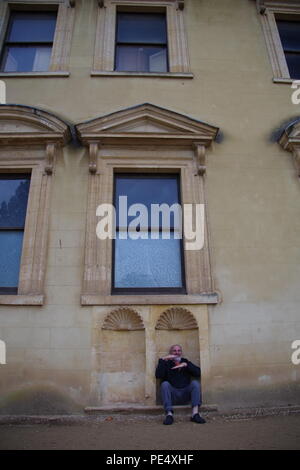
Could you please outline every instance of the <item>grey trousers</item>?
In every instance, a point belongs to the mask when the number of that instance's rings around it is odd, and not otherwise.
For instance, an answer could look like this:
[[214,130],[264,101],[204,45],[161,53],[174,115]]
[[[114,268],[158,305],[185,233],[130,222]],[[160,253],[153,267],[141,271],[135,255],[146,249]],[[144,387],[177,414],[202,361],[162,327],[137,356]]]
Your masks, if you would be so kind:
[[196,380],[192,380],[188,386],[181,389],[175,388],[167,381],[163,381],[161,385],[161,395],[163,403],[164,408],[166,413],[170,411],[173,412],[173,405],[179,405],[191,400],[192,407],[197,406],[201,406],[202,402],[201,389],[200,383]]

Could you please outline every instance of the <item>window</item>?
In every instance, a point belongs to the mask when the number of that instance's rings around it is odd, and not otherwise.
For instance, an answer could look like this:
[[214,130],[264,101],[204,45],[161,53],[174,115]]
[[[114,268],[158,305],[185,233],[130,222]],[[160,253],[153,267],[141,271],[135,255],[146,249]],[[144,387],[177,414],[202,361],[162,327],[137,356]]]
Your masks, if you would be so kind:
[[60,147],[66,143],[70,138],[69,128],[65,123],[51,114],[37,109],[19,105],[0,105],[0,305],[42,305],[44,301],[44,280],[46,269],[52,175],[56,159],[60,153]]
[[75,14],[74,2],[67,0],[37,0],[31,1],[13,0],[0,1],[0,75],[5,77],[14,76],[60,76],[64,77],[69,75],[68,71]]
[[0,174],[0,294],[13,294],[17,293],[23,239],[30,181],[30,176],[25,174]]
[[288,1],[280,3],[275,1],[268,1],[260,0],[257,2],[259,10],[266,41],[269,56],[273,71],[273,81],[277,83],[290,83],[295,79],[300,78],[300,5],[292,1]]
[[159,72],[167,72],[167,44],[166,21],[165,14],[153,13],[121,13],[120,11],[117,15],[117,32],[116,55],[116,65],[115,70],[122,71]]
[[291,78],[300,78],[300,21],[295,21],[277,20],[277,25],[283,48],[289,71]]
[[184,2],[179,2],[172,0],[137,0],[133,3],[126,0],[105,0],[105,4],[98,2],[97,13],[97,22],[93,68],[91,76],[107,75],[114,76],[142,76],[180,78],[193,78],[190,69],[185,24],[185,15]]
[[[116,294],[127,293],[184,293],[183,257],[180,215],[178,209],[180,198],[179,177],[175,174],[115,174],[114,206],[116,211],[116,237],[114,241],[113,286],[112,292]],[[134,204],[143,204],[145,211],[143,216],[137,207],[136,215],[138,218],[137,227],[133,227],[133,232],[129,231],[136,217],[125,214],[120,214],[120,197],[126,197],[126,210],[131,207],[135,213]],[[171,209],[164,220],[161,213],[155,216],[151,208],[166,204]],[[145,222],[146,226],[140,225]],[[148,218],[145,220],[144,215]]]
[[[205,171],[205,151],[217,134],[217,128],[180,114],[148,103],[139,105],[112,113],[77,125],[76,129],[79,140],[89,148],[89,184],[86,227],[84,271],[81,301],[81,305],[134,305],[191,304],[218,303],[220,297],[214,289],[210,261],[208,227],[204,220],[202,227],[186,220],[185,216],[193,204],[205,205],[204,175]],[[150,203],[161,205],[165,203],[169,210],[165,220],[151,215]],[[104,222],[106,208],[113,215],[112,204],[116,207],[116,235],[114,239],[113,217],[109,216],[111,222]],[[204,243],[197,248],[188,248],[189,241],[195,239],[196,233],[203,233]],[[174,204],[179,204],[183,214],[183,224],[181,224],[180,213]],[[132,205],[142,203],[141,211]],[[188,234],[189,229],[196,230],[192,236]],[[120,200],[121,195],[128,197],[126,201]],[[181,240],[181,229],[183,225],[183,235]]]
[[56,12],[17,11],[13,11],[10,18],[3,54],[2,65],[1,69],[5,72],[47,71],[49,68],[56,22]]

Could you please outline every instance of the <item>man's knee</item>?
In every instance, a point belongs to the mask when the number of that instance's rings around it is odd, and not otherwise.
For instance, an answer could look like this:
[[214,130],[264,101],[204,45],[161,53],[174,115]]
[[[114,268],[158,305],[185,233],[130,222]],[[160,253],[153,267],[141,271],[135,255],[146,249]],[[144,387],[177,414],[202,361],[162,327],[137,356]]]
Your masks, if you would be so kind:
[[192,380],[191,382],[191,386],[193,389],[197,389],[200,390],[200,383],[196,380]]
[[161,389],[164,390],[170,389],[171,386],[169,382],[167,381],[163,381],[161,384]]

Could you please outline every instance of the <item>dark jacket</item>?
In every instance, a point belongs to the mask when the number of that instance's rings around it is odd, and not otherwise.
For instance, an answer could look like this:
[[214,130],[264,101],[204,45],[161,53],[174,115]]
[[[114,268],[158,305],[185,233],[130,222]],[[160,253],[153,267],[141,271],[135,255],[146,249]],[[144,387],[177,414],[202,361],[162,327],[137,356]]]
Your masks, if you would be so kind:
[[173,387],[178,388],[183,388],[190,384],[191,376],[196,377],[201,377],[201,372],[200,368],[195,365],[191,362],[184,358],[181,358],[181,362],[187,362],[187,367],[171,370],[176,364],[171,360],[167,360],[159,359],[155,374],[157,378],[162,379],[162,381],[168,381]]

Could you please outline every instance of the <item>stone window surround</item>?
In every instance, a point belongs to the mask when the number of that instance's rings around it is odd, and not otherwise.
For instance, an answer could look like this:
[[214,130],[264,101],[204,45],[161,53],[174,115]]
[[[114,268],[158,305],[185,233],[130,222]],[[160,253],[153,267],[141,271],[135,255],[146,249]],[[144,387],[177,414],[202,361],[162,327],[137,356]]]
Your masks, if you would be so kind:
[[[30,107],[14,105],[0,105],[0,123],[4,120],[4,132],[0,132],[0,171],[6,173],[30,173],[31,177],[20,266],[18,294],[12,295],[0,295],[0,305],[44,305],[44,281],[46,266],[48,231],[52,174],[55,165],[55,161],[60,152],[60,147],[70,139],[69,129],[67,125],[52,115]],[[8,129],[12,122],[17,124],[10,130]],[[6,125],[5,120],[10,124]]]
[[57,19],[52,52],[50,63],[49,71],[39,72],[0,72],[0,77],[10,78],[11,77],[28,77],[32,78],[51,77],[69,77],[69,62],[75,14],[74,2],[67,0],[3,0],[0,4],[0,50],[2,48],[5,37],[11,8],[22,9],[30,8],[34,10],[48,6],[57,6]]
[[287,2],[272,0],[274,1],[256,0],[258,11],[260,14],[262,25],[271,64],[273,71],[273,83],[282,83],[291,84],[295,79],[291,79],[284,52],[276,23],[275,15],[288,15],[292,17],[295,14],[300,21],[300,4],[297,5],[294,1],[285,1]]
[[[81,299],[81,305],[93,305],[198,304],[217,304],[220,300],[220,295],[215,291],[211,271],[207,206],[205,194],[205,159],[206,149],[215,137],[217,128],[204,124],[202,129],[193,129],[193,120],[161,108],[146,103],[110,115],[77,125],[78,136],[82,143],[88,147],[90,163],[84,270],[83,289]],[[111,295],[112,272],[111,268],[112,252],[112,240],[98,240],[96,233],[96,209],[100,203],[112,203],[114,172],[148,172],[179,172],[181,181],[182,203],[196,203],[205,204],[205,239],[204,248],[196,252],[185,250],[185,269],[187,294],[165,295],[142,294]],[[152,117],[165,123],[168,128],[179,123],[175,119],[182,118],[186,132],[165,134],[153,132],[145,133],[135,131],[133,136],[128,127],[132,122],[134,127],[140,118],[143,122]],[[119,124],[126,131],[118,131]]]
[[[107,76],[128,77],[132,76],[141,77],[184,78],[193,78],[193,74],[190,71],[186,33],[184,23],[184,2],[176,0],[106,0],[98,2],[97,22],[93,69],[90,76]],[[162,73],[124,72],[114,71],[115,44],[116,34],[116,15],[118,7],[125,7],[132,11],[160,11],[165,10],[167,18],[168,45],[169,67],[169,72]]]

